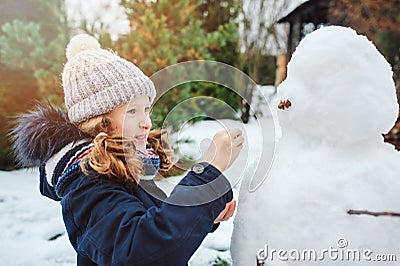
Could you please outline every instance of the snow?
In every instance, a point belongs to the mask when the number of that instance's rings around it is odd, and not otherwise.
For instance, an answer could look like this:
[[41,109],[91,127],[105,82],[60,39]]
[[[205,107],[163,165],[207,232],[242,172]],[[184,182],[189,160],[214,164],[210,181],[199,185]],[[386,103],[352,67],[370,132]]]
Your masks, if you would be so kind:
[[379,136],[392,128],[398,114],[398,107],[391,68],[385,59],[365,36],[356,36],[356,32],[339,27],[327,27],[307,35],[307,41],[301,42],[288,65],[288,79],[278,88],[280,100],[290,99],[292,106],[288,112],[281,112],[279,120],[282,126],[286,128],[288,132],[296,131],[304,137],[311,139],[318,138],[334,143],[350,144],[356,140],[361,141]]
[[[341,252],[356,249],[361,252],[372,250],[372,259],[379,254],[395,254],[400,260],[400,219],[396,217],[361,215],[348,215],[347,210],[367,210],[373,212],[399,212],[400,170],[400,155],[392,145],[384,143],[381,134],[387,132],[393,125],[397,116],[398,108],[391,68],[371,42],[351,29],[339,27],[326,27],[307,35],[298,46],[288,66],[288,78],[277,88],[279,100],[289,100],[293,104],[288,109],[277,111],[281,128],[282,136],[277,143],[273,164],[265,181],[256,191],[250,192],[247,186],[250,180],[244,179],[241,185],[237,213],[235,217],[231,243],[233,265],[255,265],[257,254],[261,249],[267,265],[366,265],[362,257],[359,263],[351,260],[330,259],[327,254],[323,260],[313,262],[289,257],[288,253],[314,249],[320,258],[324,249],[335,248]],[[273,256],[272,249],[287,251],[282,259]],[[376,265],[393,265],[393,263],[374,261]]]
[[[75,253],[68,241],[62,220],[60,207],[59,204],[41,196],[39,192],[38,177],[38,172],[36,168],[33,170],[21,170],[9,172],[0,171],[0,177],[2,185],[0,188],[0,246],[1,244],[0,255],[3,265],[32,265],[49,266],[58,265],[63,266],[76,265],[75,258]],[[48,240],[60,233],[61,236],[52,241]]]

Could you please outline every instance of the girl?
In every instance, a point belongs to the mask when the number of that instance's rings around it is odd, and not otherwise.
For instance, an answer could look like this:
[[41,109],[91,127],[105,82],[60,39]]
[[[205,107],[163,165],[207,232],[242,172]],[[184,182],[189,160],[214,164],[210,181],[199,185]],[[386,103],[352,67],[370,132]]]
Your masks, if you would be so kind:
[[43,195],[61,202],[63,218],[70,241],[77,254],[77,265],[185,265],[208,233],[215,230],[219,222],[229,219],[235,210],[236,202],[232,200],[231,184],[221,173],[237,158],[244,140],[239,129],[217,132],[202,162],[194,165],[168,197],[155,185],[153,178],[156,173],[163,174],[171,168],[169,147],[164,141],[162,132],[150,132],[151,124],[149,113],[151,104],[155,97],[155,86],[136,66],[112,52],[101,49],[99,44],[92,36],[78,35],[71,39],[66,51],[67,59],[62,76],[67,112],[50,106],[38,105],[35,111],[21,116],[12,133],[17,158],[22,166],[40,166],[40,190]]

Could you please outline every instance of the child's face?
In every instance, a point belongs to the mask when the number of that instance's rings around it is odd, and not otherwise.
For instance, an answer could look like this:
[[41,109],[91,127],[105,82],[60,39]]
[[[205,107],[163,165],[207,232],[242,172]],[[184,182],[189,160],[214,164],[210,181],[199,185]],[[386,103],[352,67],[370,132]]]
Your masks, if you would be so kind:
[[136,98],[128,104],[123,105],[117,108],[110,112],[110,116],[114,121],[116,127],[117,133],[121,133],[125,137],[130,137],[134,138],[135,145],[137,150],[145,151],[146,147],[147,140],[151,126],[151,121],[149,116],[150,106],[150,101],[148,96],[143,96]]

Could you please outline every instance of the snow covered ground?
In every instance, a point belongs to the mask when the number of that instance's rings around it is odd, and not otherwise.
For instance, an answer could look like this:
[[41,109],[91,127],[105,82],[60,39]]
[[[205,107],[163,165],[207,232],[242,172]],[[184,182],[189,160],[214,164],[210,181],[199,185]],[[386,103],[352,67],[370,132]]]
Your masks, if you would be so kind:
[[[0,251],[1,265],[16,266],[37,266],[69,266],[76,265],[75,252],[70,244],[63,224],[60,205],[40,195],[38,181],[38,169],[27,169],[8,172],[0,171],[0,221]],[[205,121],[186,126],[177,138],[190,139],[194,142],[182,144],[179,148],[181,153],[187,156],[196,157],[200,156],[200,150],[197,145],[205,138],[212,138],[215,132],[225,127],[241,127],[247,139],[253,139],[260,138],[258,130],[260,124],[255,120],[244,126],[236,121],[225,120],[217,122],[213,121]],[[233,217],[229,221],[221,223],[220,227],[213,233],[208,235],[189,263],[190,266],[210,265],[219,257],[231,263],[231,258],[229,249],[231,236],[233,228]],[[178,183],[182,176],[176,176],[157,182],[168,194],[172,189],[174,184]],[[243,158],[239,159],[237,164],[232,165],[227,174],[237,173],[238,169],[242,168]],[[250,146],[246,144],[244,150],[250,149],[254,152],[262,147],[255,142],[250,142]],[[235,186],[234,191],[234,196],[237,200],[239,186]],[[256,160],[244,152],[247,160]],[[269,117],[263,119],[270,120],[273,118]]]
[[[74,251],[68,241],[61,216],[61,209],[60,205],[40,195],[38,181],[38,171],[36,170],[21,170],[9,172],[0,171],[0,176],[1,184],[0,191],[0,218],[0,256],[2,265],[36,265],[40,266],[63,265],[76,265]],[[53,238],[57,238],[54,240],[48,240]]]

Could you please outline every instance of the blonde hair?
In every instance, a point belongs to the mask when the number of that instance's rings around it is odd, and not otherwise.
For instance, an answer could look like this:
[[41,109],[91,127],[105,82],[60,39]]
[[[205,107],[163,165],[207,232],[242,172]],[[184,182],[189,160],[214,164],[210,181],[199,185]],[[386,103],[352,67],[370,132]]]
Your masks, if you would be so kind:
[[[83,122],[78,125],[81,131],[93,137],[94,146],[89,154],[82,158],[81,169],[85,174],[94,171],[112,180],[123,184],[128,187],[133,187],[138,185],[140,180],[140,176],[144,174],[142,167],[142,161],[137,158],[135,145],[133,140],[122,136],[121,134],[116,134],[111,118],[105,115],[101,115],[89,119]],[[160,156],[160,165],[159,174],[163,176],[172,168],[173,163],[170,159],[173,153],[170,145],[166,137],[167,135],[165,131],[151,131],[148,140],[149,146]],[[99,135],[100,132],[107,133]]]

